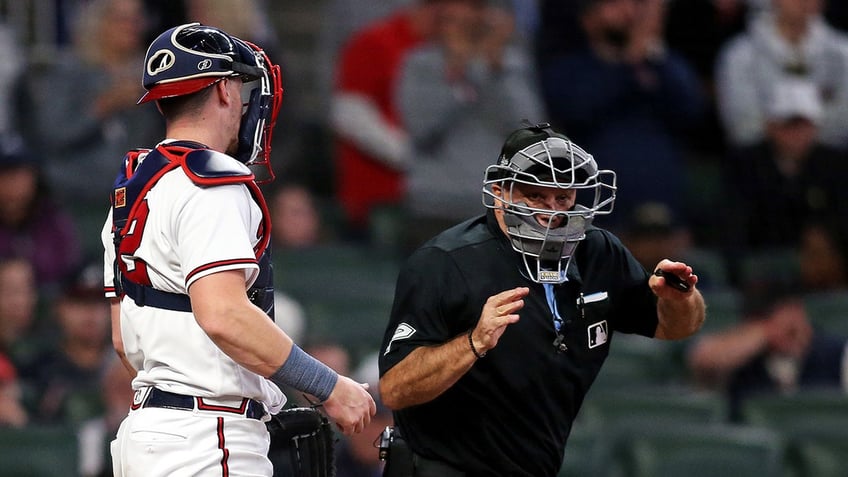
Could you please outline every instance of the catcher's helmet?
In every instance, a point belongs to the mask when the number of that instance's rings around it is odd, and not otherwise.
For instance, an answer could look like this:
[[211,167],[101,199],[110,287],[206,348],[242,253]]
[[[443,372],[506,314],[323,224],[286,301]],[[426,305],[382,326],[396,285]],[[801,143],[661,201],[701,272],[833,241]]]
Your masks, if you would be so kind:
[[[512,247],[522,255],[527,272],[532,280],[539,283],[561,283],[565,281],[565,273],[571,257],[578,243],[585,238],[585,231],[596,215],[610,214],[615,200],[616,176],[612,170],[599,170],[593,157],[562,134],[554,132],[546,122],[514,131],[505,142],[497,162],[486,169],[483,188],[483,201],[487,208],[504,210],[504,219]],[[568,211],[544,209],[513,201],[513,188],[516,184],[527,184],[566,190],[573,189],[577,191],[575,205]],[[538,214],[564,218],[559,226],[553,229],[552,220],[543,225],[534,217]],[[492,190],[495,185],[500,186],[500,194]]]
[[239,144],[236,158],[247,164],[264,164],[273,178],[273,172],[268,162],[272,130],[278,113],[282,95],[279,66],[273,64],[264,52],[254,44],[232,36],[217,28],[196,23],[191,23],[174,27],[162,33],[152,42],[145,57],[143,83],[146,93],[139,99],[138,103],[191,94],[210,86],[225,77],[239,77],[246,83],[256,82],[249,95],[239,132]]

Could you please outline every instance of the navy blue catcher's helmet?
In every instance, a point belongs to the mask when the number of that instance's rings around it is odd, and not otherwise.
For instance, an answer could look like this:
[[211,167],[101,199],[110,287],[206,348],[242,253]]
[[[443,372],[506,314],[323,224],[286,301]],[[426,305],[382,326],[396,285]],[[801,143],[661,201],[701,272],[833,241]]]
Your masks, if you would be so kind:
[[246,84],[256,82],[249,94],[239,133],[239,149],[235,158],[247,164],[264,164],[273,178],[273,172],[268,162],[272,131],[282,98],[282,91],[279,66],[273,64],[264,52],[254,44],[232,36],[217,28],[196,23],[190,23],[171,28],[158,36],[151,44],[145,57],[143,83],[146,93],[139,99],[138,103],[191,94],[210,86],[224,77],[240,77]]

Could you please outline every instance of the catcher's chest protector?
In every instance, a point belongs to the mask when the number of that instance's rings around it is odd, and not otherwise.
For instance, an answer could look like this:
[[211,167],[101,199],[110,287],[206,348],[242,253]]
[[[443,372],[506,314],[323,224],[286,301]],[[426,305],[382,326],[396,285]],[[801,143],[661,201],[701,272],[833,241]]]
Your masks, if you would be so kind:
[[145,196],[166,173],[180,167],[193,182],[201,186],[212,186],[230,184],[245,184],[262,210],[263,222],[259,231],[261,238],[255,249],[260,268],[260,274],[247,294],[252,302],[264,310],[269,317],[274,318],[273,283],[272,263],[270,257],[270,216],[264,197],[254,181],[254,176],[249,168],[225,155],[208,149],[200,144],[187,141],[181,141],[158,146],[155,150],[137,149],[129,152],[124,159],[124,165],[117,178],[112,193],[113,234],[116,253],[115,274],[115,290],[122,290],[121,279],[126,280],[143,287],[151,287],[146,264],[141,260],[135,259],[131,271],[122,257],[131,256],[138,247],[141,234],[129,234],[134,230],[142,230],[147,216]]

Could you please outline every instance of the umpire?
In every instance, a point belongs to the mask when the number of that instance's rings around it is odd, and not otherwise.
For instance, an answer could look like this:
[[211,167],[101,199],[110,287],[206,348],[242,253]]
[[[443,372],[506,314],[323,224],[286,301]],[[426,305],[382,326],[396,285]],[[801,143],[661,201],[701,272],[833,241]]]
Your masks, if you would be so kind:
[[544,123],[519,129],[508,137],[496,164],[486,168],[483,195],[488,212],[446,230],[416,250],[402,268],[380,358],[380,393],[386,405],[394,410],[396,429],[384,475],[412,475],[417,477],[550,476],[558,473],[573,420],[608,354],[613,332],[633,333],[660,339],[683,339],[698,331],[705,317],[705,304],[696,286],[698,279],[687,264],[666,259],[657,263],[655,273],[648,273],[612,233],[590,225],[596,215],[610,214],[615,197],[615,173],[599,169],[592,156]]

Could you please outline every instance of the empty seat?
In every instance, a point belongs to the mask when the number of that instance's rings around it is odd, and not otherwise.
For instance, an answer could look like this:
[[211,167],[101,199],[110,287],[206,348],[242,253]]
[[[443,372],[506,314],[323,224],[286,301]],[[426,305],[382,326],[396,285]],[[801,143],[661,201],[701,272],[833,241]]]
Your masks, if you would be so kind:
[[79,446],[76,434],[73,429],[62,427],[51,427],[29,426],[21,429],[7,428],[0,428],[0,477],[38,477],[75,476],[79,475]]
[[737,477],[775,477],[784,475],[786,452],[786,444],[781,435],[769,429],[721,424],[703,424],[689,422],[673,424],[657,423],[650,426],[638,426],[619,433],[616,437],[611,461],[613,470],[605,475],[617,475],[631,477],[702,477],[730,476]]

